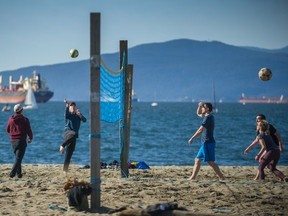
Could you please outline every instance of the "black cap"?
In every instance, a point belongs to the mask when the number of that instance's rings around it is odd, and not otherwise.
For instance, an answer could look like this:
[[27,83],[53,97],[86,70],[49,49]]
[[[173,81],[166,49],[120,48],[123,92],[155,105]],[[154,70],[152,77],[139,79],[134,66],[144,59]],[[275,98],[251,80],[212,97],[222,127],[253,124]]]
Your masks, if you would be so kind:
[[70,105],[71,106],[76,106],[76,103],[75,102],[71,102]]

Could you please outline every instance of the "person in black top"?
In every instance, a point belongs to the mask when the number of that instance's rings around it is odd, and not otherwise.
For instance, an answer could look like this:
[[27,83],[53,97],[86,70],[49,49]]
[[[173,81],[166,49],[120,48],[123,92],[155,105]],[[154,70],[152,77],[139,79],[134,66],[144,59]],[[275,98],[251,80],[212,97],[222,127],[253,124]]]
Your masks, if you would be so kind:
[[280,156],[280,152],[279,148],[280,147],[275,144],[269,131],[269,124],[266,120],[262,120],[257,123],[257,131],[259,131],[259,133],[254,141],[245,149],[244,153],[247,154],[249,153],[250,149],[258,143],[260,143],[261,147],[260,151],[258,153],[255,157],[256,158],[254,159],[259,161],[259,165],[258,169],[259,177],[260,180],[264,180],[265,178],[264,168],[269,165],[269,168],[271,172],[281,179],[281,181],[287,181],[287,179],[283,173],[276,168],[276,166],[279,160]]
[[66,103],[65,116],[64,138],[64,142],[60,145],[60,147],[59,151],[63,154],[65,150],[65,146],[66,147],[66,151],[63,169],[64,172],[67,172],[69,167],[70,161],[76,145],[76,140],[78,137],[81,122],[86,122],[86,118],[82,115],[79,109],[76,109],[76,104],[75,102],[69,103],[65,98],[64,102]]
[[[269,131],[272,138],[275,144],[279,146],[280,153],[284,151],[283,142],[281,138],[280,134],[273,125],[269,123]],[[266,120],[266,116],[263,114],[258,114],[256,117],[256,123],[263,120]],[[257,129],[257,134],[258,136],[259,132]]]

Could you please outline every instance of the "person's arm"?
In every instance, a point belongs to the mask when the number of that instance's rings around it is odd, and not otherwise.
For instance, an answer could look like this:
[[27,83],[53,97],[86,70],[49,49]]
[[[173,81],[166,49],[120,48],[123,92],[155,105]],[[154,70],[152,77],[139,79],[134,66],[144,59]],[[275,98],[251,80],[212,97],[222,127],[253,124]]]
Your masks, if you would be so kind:
[[259,139],[259,142],[261,146],[261,148],[257,155],[255,156],[255,160],[259,160],[262,156],[266,149],[266,147],[264,139]]
[[31,127],[30,122],[28,118],[24,119],[26,120],[26,125],[27,131],[26,131],[29,138],[28,139],[28,143],[31,143],[33,138],[33,133]]
[[251,148],[255,146],[259,141],[258,135],[255,139],[244,151],[245,154],[248,154]]
[[10,133],[10,118],[9,118],[6,128],[6,132],[9,133]]
[[85,117],[85,115],[84,117],[78,108],[76,111],[77,116],[78,115],[82,122],[86,122],[87,120]]
[[199,128],[194,134],[188,141],[189,144],[192,144],[193,140],[197,137],[203,132],[205,128],[201,125]]
[[65,120],[67,118],[70,113],[69,112],[69,103],[65,98],[64,100],[65,106],[65,110],[64,114]]
[[199,117],[203,117],[202,110],[203,104],[204,103],[200,102],[199,101],[198,106],[196,113]]
[[274,134],[277,138],[278,139],[280,152],[283,152],[284,150],[283,146],[283,142],[281,138],[280,133],[279,134],[277,130]]
[[65,119],[67,119],[70,114],[69,110],[69,106],[67,107],[66,105],[64,115]]

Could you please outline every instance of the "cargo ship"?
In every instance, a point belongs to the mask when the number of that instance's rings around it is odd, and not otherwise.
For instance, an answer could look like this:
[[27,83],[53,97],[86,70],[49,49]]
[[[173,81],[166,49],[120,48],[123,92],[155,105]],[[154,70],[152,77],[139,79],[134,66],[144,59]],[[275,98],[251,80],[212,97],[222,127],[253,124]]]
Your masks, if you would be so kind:
[[288,99],[286,98],[282,95],[279,97],[267,97],[265,96],[259,97],[245,96],[243,93],[240,98],[239,103],[245,104],[248,103],[263,103],[280,104],[286,104],[288,103]]
[[24,80],[22,75],[21,75],[18,81],[13,81],[13,77],[9,75],[9,86],[3,86],[2,77],[1,75],[0,78],[0,103],[9,104],[23,103],[26,97],[26,95],[29,87],[30,85],[32,89],[37,103],[44,103],[48,101],[53,97],[54,93],[54,92],[50,91],[48,87],[46,85],[46,81],[42,79],[41,80],[40,74],[36,72],[38,71],[33,71],[32,79],[31,77],[26,77]]

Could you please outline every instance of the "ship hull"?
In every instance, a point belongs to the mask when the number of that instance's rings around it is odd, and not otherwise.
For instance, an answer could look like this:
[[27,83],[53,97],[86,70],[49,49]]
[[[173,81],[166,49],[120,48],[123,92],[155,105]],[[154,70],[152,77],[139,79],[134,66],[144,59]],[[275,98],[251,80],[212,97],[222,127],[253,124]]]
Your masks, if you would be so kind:
[[35,98],[37,103],[45,103],[51,99],[53,97],[54,93],[51,91],[37,91],[39,92],[34,92]]
[[24,102],[26,96],[26,92],[20,92],[10,91],[6,91],[4,92],[0,92],[0,103],[8,104],[11,103],[13,104],[20,103]]
[[[5,91],[6,92],[0,92],[0,103],[5,104],[12,104],[23,103],[25,100],[26,96],[26,92],[22,92],[10,91],[9,92]],[[34,92],[35,98],[37,103],[45,103],[50,100],[53,96],[54,93],[51,91],[40,91],[38,92]]]

